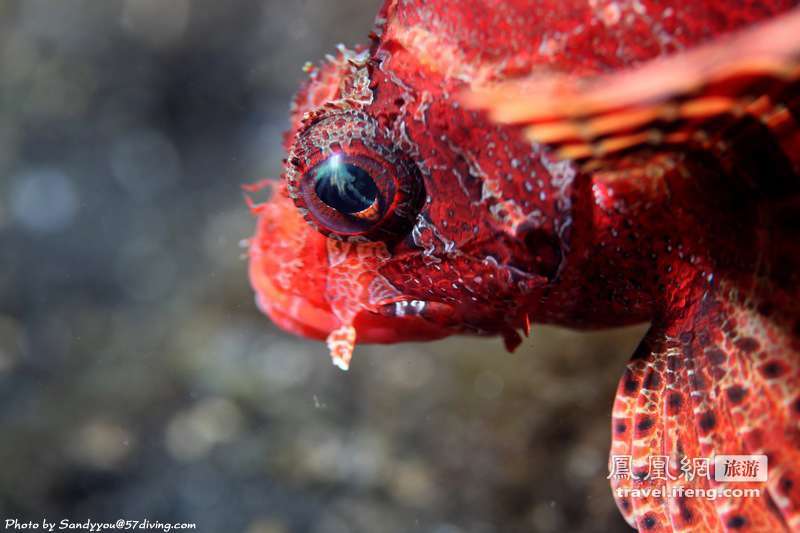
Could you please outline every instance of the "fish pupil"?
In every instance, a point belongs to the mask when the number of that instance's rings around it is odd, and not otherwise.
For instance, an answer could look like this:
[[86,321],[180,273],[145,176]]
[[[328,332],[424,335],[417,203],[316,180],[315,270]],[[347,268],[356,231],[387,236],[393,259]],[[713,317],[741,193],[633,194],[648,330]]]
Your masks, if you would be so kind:
[[315,193],[322,202],[344,214],[352,214],[360,212],[372,206],[376,199],[379,192],[374,180],[370,177],[369,173],[359,166],[341,161],[339,156],[334,155],[319,167],[315,176]]

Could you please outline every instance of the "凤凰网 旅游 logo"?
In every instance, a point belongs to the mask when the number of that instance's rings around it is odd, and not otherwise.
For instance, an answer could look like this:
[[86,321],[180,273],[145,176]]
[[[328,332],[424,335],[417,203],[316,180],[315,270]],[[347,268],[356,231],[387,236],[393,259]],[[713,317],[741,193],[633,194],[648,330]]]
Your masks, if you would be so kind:
[[688,482],[703,478],[717,482],[766,482],[768,475],[768,460],[766,455],[718,455],[711,457],[672,457],[665,455],[651,455],[640,458],[629,455],[616,455],[612,454],[609,461],[609,474],[606,478],[620,480],[629,479],[640,482],[659,480],[669,481],[680,480]]

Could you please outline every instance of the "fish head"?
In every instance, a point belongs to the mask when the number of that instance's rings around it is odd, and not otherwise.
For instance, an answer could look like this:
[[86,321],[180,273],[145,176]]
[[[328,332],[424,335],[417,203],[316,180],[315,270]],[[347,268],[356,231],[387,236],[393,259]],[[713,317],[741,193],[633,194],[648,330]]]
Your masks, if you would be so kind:
[[529,329],[531,304],[559,272],[568,234],[572,173],[553,166],[511,127],[494,125],[480,113],[463,108],[456,97],[461,82],[450,83],[414,67],[400,50],[372,49],[340,50],[321,67],[308,67],[310,77],[294,98],[291,127],[285,138],[287,156],[282,180],[268,186],[274,191],[269,200],[251,207],[259,222],[249,248],[250,276],[260,308],[282,329],[306,337],[326,339],[336,365],[347,368],[355,342],[386,343],[436,339],[455,334],[502,335],[511,350]]

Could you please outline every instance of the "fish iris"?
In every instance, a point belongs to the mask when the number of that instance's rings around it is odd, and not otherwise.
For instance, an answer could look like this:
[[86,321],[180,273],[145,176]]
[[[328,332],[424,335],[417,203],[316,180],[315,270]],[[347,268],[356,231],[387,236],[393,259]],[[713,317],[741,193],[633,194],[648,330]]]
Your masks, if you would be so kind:
[[358,166],[341,161],[339,155],[334,155],[321,165],[316,172],[314,190],[319,199],[329,206],[344,214],[353,214],[361,212],[372,206],[378,197],[379,191],[374,181],[366,170]]

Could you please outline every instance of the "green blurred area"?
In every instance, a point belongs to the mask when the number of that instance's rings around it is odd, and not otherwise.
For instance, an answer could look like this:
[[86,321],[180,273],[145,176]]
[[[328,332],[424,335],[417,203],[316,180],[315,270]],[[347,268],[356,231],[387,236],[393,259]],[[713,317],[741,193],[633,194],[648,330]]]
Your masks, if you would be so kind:
[[627,529],[617,514],[606,479],[611,404],[616,381],[643,328],[585,335],[542,327],[513,355],[504,354],[500,340],[456,338],[434,343],[358,347],[350,373],[334,369],[322,344],[294,338],[277,330],[255,309],[239,241],[249,236],[254,224],[242,200],[239,184],[279,174],[289,102],[306,60],[317,61],[338,43],[364,42],[378,1],[132,0],[0,0],[0,429],[0,519],[141,519],[196,522],[198,531],[252,533],[606,531]]

